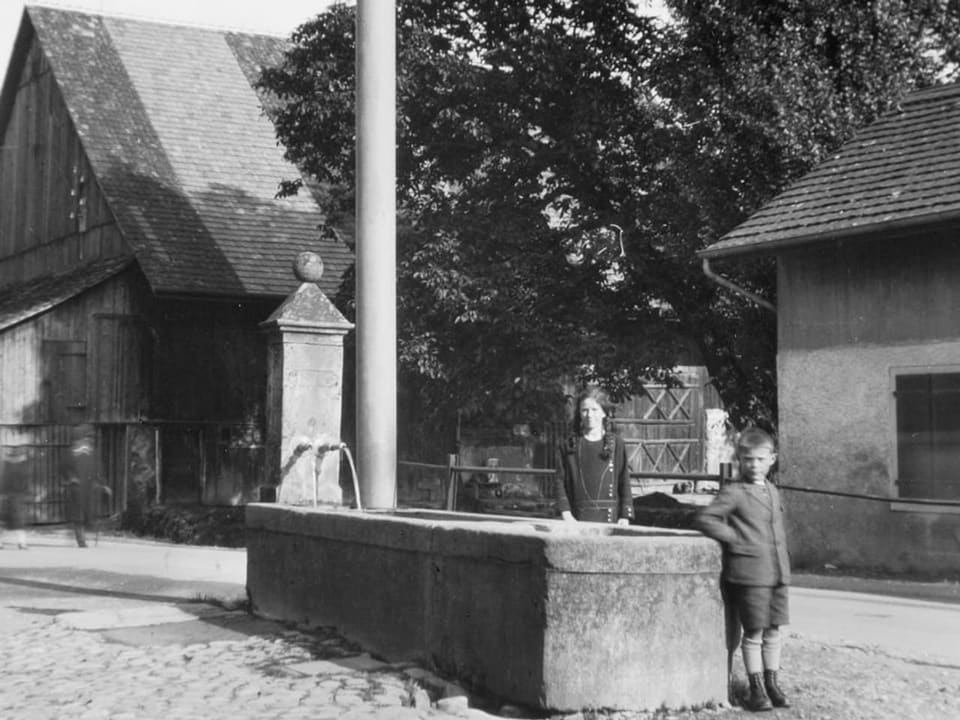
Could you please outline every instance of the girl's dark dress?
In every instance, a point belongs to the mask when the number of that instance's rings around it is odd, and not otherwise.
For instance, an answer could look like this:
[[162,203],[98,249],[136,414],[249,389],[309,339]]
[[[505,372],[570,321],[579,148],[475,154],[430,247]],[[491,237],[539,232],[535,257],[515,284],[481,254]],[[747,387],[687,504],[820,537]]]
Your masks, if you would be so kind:
[[592,441],[582,437],[571,437],[560,447],[557,486],[557,510],[561,513],[569,509],[577,520],[593,522],[616,523],[620,518],[633,519],[632,494],[625,446],[621,438],[612,433],[606,433],[601,439]]

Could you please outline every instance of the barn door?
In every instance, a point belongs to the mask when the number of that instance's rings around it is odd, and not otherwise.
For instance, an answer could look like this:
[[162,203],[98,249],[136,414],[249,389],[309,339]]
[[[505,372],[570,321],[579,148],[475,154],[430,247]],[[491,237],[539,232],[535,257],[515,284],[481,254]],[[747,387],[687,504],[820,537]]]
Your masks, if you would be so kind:
[[612,422],[626,443],[630,468],[635,472],[682,473],[702,472],[702,420],[703,400],[700,385],[686,383],[676,387],[661,385],[647,385],[642,393],[618,405]]

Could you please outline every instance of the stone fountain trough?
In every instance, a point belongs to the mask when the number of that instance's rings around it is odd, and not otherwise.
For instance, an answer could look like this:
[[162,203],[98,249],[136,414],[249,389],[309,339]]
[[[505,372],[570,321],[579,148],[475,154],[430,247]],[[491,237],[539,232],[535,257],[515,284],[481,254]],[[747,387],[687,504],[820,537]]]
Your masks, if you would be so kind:
[[256,615],[309,626],[332,626],[373,653],[393,661],[408,660],[424,665],[471,689],[513,703],[557,712],[596,708],[644,710],[705,705],[727,700],[727,663],[723,607],[719,592],[720,554],[717,544],[694,532],[635,526],[616,526],[423,510],[364,512],[335,506],[323,508],[254,504],[247,507],[248,592]]

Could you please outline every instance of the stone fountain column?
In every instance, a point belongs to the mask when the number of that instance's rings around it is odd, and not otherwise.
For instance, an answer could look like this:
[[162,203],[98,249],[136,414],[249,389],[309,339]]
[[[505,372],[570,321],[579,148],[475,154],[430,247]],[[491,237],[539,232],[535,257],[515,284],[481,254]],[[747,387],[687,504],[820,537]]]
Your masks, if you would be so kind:
[[284,504],[342,503],[342,493],[339,482],[340,455],[338,451],[323,452],[323,446],[337,445],[340,441],[343,364],[343,337],[352,327],[317,285],[323,273],[322,259],[315,253],[305,252],[298,255],[294,264],[295,275],[301,284],[261,326],[268,335],[266,422],[266,486],[276,488],[276,501]]

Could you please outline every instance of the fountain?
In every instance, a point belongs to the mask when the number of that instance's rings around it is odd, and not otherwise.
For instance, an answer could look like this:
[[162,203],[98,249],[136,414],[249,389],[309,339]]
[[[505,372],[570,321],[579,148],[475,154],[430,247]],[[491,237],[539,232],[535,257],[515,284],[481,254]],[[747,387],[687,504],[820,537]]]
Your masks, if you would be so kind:
[[[302,285],[265,325],[271,335],[268,389],[268,480],[279,501],[247,506],[247,586],[253,612],[262,616],[309,626],[330,626],[384,659],[414,661],[480,693],[551,712],[599,708],[634,710],[696,706],[727,701],[727,660],[723,607],[719,591],[720,555],[718,545],[695,532],[395,508],[396,465],[394,111],[394,2],[358,0],[358,262],[358,508],[343,508],[339,485],[340,373],[342,369],[342,337],[351,327],[316,286],[317,274],[300,274]],[[323,266],[306,257],[297,266]]]
[[256,505],[248,507],[248,588],[255,613],[311,626],[331,626],[384,659],[419,662],[475,691],[519,704],[556,712],[599,707],[636,710],[703,705],[726,701],[727,685],[723,608],[718,591],[720,563],[717,545],[696,533],[634,526],[616,526],[423,510],[359,511],[348,509]]

